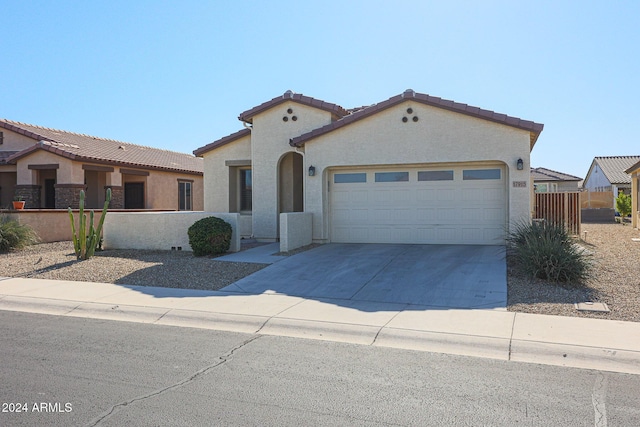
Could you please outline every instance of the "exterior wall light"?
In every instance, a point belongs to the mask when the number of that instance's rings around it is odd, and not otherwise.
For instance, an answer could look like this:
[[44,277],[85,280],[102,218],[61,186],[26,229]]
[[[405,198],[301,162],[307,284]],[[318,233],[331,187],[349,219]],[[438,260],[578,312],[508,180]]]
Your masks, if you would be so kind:
[[313,165],[309,166],[308,171],[308,175],[311,176],[315,176],[316,170],[316,169]]
[[517,161],[517,170],[523,170],[524,166],[523,159],[521,158],[520,157]]

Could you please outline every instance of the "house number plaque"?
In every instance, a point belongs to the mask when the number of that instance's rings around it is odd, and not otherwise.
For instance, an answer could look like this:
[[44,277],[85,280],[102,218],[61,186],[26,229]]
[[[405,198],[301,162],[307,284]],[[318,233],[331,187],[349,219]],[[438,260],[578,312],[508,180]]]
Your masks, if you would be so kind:
[[527,186],[527,182],[525,181],[513,181],[512,183],[514,188],[526,188]]

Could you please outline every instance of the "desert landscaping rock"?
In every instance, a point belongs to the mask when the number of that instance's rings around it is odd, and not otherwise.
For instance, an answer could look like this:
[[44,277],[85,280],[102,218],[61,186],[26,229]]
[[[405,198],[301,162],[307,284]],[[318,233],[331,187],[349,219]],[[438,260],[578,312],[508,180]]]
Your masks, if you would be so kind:
[[35,245],[24,250],[0,255],[0,276],[11,277],[24,277],[44,279],[82,281],[136,285],[211,290],[217,290],[265,267],[265,264],[219,262],[210,257],[194,257],[191,252],[179,251],[109,250],[96,253],[95,257],[82,261],[77,261],[71,242],[58,242]]
[[[135,285],[210,290],[217,290],[267,266],[263,264],[221,262],[209,257],[194,257],[191,252],[173,251],[109,250],[97,253],[92,259],[77,262],[71,242],[58,242],[31,246],[24,250],[0,255],[0,277],[27,277],[45,279],[98,282]],[[594,268],[592,278],[583,286],[572,284],[562,286],[524,277],[517,272],[512,263],[508,263],[508,311],[640,322],[640,244],[632,239],[640,238],[640,232],[629,225],[613,224],[583,224],[582,231],[588,230],[587,240],[577,242],[592,254]],[[609,313],[577,311],[574,304],[588,301],[605,303],[610,309]]]
[[[562,286],[551,284],[541,280],[527,278],[518,274],[511,262],[508,263],[508,310],[517,312],[594,318],[640,322],[640,249],[640,245],[632,240],[640,237],[640,232],[629,225],[612,224],[582,224],[582,238],[587,230],[586,241],[579,242],[592,256],[593,274],[584,287],[573,284]],[[601,312],[578,311],[574,304],[583,302],[603,302],[609,307],[610,313]]]

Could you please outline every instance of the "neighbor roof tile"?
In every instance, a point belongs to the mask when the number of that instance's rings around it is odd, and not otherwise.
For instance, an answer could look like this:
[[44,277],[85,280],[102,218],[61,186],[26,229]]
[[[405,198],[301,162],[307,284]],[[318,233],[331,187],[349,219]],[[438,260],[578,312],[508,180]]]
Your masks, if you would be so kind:
[[6,161],[12,162],[36,150],[42,149],[71,159],[90,162],[114,164],[133,167],[171,171],[199,175],[203,174],[203,161],[189,154],[149,147],[113,140],[65,131],[47,128],[8,120],[0,118],[0,127],[22,134],[39,142],[30,148],[12,154]]

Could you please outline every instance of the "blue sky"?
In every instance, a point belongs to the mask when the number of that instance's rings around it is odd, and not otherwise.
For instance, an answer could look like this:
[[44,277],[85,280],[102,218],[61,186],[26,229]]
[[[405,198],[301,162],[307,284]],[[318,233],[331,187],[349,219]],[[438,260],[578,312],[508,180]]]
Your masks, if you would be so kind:
[[3,28],[0,39],[4,62],[0,69],[3,86],[0,117],[28,123],[178,151],[188,152],[242,128],[237,114],[290,90],[350,108],[379,102],[409,89],[542,123],[546,125],[532,153],[532,164],[584,177],[594,156],[640,155],[636,126],[640,118],[640,1],[374,1],[171,1],[151,0],[67,1],[2,1]]

